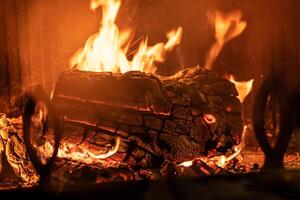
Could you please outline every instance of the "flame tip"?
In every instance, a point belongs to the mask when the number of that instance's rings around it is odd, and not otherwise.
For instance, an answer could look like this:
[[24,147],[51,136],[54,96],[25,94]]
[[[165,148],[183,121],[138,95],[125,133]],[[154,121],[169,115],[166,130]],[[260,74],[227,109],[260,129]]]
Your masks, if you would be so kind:
[[214,62],[218,56],[222,49],[225,44],[229,41],[237,37],[241,34],[242,34],[245,29],[247,25],[247,21],[242,21],[242,12],[239,10],[234,10],[228,13],[222,12],[218,10],[216,10],[208,12],[208,17],[214,26],[215,32],[215,42],[211,48],[208,54],[206,59],[205,68],[211,70]]
[[238,97],[237,97],[241,102],[242,104],[245,99],[250,93],[252,91],[253,85],[255,79],[251,79],[247,81],[236,81],[233,75],[231,73],[230,75],[226,77],[226,79],[233,83],[235,86],[238,92]]

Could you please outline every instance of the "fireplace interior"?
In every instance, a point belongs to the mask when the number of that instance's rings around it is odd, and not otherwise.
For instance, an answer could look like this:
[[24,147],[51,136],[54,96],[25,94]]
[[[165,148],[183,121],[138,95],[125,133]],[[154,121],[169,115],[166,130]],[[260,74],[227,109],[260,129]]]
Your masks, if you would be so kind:
[[207,199],[218,198],[227,199],[244,198],[298,199],[300,193],[300,115],[300,3],[296,0],[233,0],[229,1],[221,0],[160,0],[0,0],[0,194],[7,197],[66,199],[100,198],[161,199]]

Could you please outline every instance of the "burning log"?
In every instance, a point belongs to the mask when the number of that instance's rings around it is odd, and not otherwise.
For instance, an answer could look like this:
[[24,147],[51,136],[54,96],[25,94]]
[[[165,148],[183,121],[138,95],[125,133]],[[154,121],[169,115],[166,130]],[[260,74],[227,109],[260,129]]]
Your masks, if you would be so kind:
[[164,77],[133,71],[122,74],[116,73],[101,73],[78,71],[65,71],[60,76],[55,89],[52,101],[59,115],[63,117],[64,132],[58,157],[67,157],[89,163],[96,161],[113,161],[125,163],[136,168],[160,168],[165,160],[178,163],[193,159],[200,156],[211,156],[215,154],[225,154],[233,149],[231,148],[240,142],[243,125],[241,114],[241,102],[236,98],[238,94],[233,83],[218,77],[213,73],[202,68],[198,67],[183,70],[171,77]]
[[[233,151],[233,146],[240,142],[242,130],[241,103],[236,97],[237,93],[234,84],[217,76],[211,72],[199,67],[184,70],[171,77],[162,77],[140,72],[129,72],[124,74],[112,73],[99,73],[76,71],[67,71],[62,73],[57,83],[52,101],[53,106],[61,118],[64,131],[56,161],[52,170],[54,177],[72,182],[80,182],[93,179],[92,183],[105,182],[116,180],[138,180],[146,178],[154,179],[166,176],[177,175],[199,176],[227,172],[217,166],[209,164],[198,158],[230,153]],[[10,119],[2,116],[0,125],[1,139],[0,151],[19,178],[29,185],[37,183],[38,177],[26,152],[22,129],[22,119]],[[36,127],[30,130],[37,133],[30,134],[36,142],[36,147],[43,165],[52,154],[54,143],[53,130],[49,122],[44,126],[36,121],[46,114],[37,109],[35,115],[30,117]],[[193,160],[189,166],[179,164],[189,160]],[[4,162],[0,162],[1,167]]]

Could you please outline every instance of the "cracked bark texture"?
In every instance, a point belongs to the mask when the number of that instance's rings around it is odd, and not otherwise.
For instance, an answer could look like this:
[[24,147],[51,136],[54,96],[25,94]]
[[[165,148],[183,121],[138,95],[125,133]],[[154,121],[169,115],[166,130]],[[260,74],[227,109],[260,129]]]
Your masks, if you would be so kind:
[[[164,77],[138,72],[129,72],[124,74],[112,73],[99,73],[76,71],[66,71],[62,73],[57,83],[52,102],[63,119],[64,129],[62,144],[72,144],[76,145],[69,151],[78,152],[88,150],[96,155],[105,153],[114,146],[115,138],[120,137],[120,145],[116,153],[98,163],[80,162],[67,158],[58,158],[53,171],[53,177],[68,182],[91,182],[96,183],[120,180],[137,180],[145,178],[154,179],[172,175],[190,175],[195,176],[219,173],[224,173],[217,166],[209,167],[201,161],[194,161],[191,167],[177,166],[180,162],[191,160],[199,156],[211,156],[211,154],[224,154],[232,149],[232,145],[239,143],[242,131],[241,104],[236,97],[237,91],[232,83],[219,77],[212,72],[198,67],[183,70],[171,77]],[[37,183],[38,177],[26,153],[22,134],[22,119],[9,119],[3,113],[0,117],[0,148],[1,158],[6,159],[16,175],[24,184],[31,185]],[[50,128],[44,139],[52,140],[53,133]],[[45,140],[41,137],[36,137],[41,139],[41,146]],[[4,163],[1,159],[0,164],[0,170]]]
[[55,89],[52,101],[58,112],[63,118],[64,128],[63,143],[73,144],[97,154],[105,152],[113,146],[114,138],[120,137],[120,146],[117,153],[106,159],[126,163],[131,166],[139,168],[159,168],[164,161],[179,162],[187,161],[199,156],[209,156],[213,154],[224,154],[232,149],[233,145],[239,144],[243,127],[240,101],[236,98],[238,94],[233,83],[219,77],[215,74],[200,67],[185,69],[170,77],[164,77],[132,71],[124,74],[116,73],[101,73],[78,71],[65,71],[60,76]]

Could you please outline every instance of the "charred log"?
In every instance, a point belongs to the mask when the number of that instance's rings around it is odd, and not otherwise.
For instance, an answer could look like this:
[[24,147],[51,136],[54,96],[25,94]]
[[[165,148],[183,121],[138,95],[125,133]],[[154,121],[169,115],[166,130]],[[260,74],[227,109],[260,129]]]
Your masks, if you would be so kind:
[[[198,67],[184,70],[171,77],[163,77],[137,72],[129,72],[124,74],[112,73],[99,73],[75,71],[67,71],[62,73],[57,83],[51,104],[52,104],[62,120],[64,131],[57,160],[54,165],[53,174],[54,178],[70,182],[93,182],[93,183],[124,180],[156,179],[161,177],[183,175],[192,176],[220,174],[229,172],[214,165],[210,166],[200,160],[195,160],[190,167],[182,167],[179,163],[199,157],[223,154],[232,150],[232,146],[239,143],[242,131],[241,104],[236,97],[237,92],[233,84],[201,68]],[[5,124],[1,128],[1,140],[0,151],[8,161],[17,176],[27,183],[30,179],[33,183],[39,179],[25,151],[21,119],[13,120],[4,117]],[[41,159],[47,162],[47,157],[53,153],[54,139],[53,130],[49,126],[47,131],[36,131],[44,135],[37,135],[33,134]]]
[[58,113],[64,120],[64,135],[62,139],[62,144],[72,144],[78,148],[88,150],[95,155],[101,155],[111,151],[119,141],[117,152],[105,159],[125,163],[136,168],[158,168],[166,160],[173,162],[182,162],[200,156],[207,156],[213,154],[224,154],[240,141],[242,130],[241,104],[236,97],[237,91],[232,83],[217,76],[213,73],[202,68],[198,67],[183,70],[171,77],[163,77],[137,72],[129,72],[124,74],[112,73],[100,73],[77,71],[66,71],[61,74],[57,83],[52,101]]

